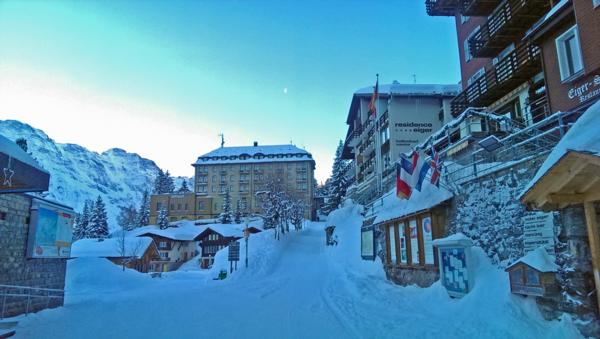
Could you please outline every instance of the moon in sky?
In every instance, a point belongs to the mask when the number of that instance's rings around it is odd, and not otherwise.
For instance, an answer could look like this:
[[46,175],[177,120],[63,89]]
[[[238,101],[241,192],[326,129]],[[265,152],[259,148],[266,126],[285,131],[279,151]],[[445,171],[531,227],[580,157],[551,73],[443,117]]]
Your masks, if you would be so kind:
[[286,94],[288,93],[288,89],[286,86],[283,90],[283,93]]

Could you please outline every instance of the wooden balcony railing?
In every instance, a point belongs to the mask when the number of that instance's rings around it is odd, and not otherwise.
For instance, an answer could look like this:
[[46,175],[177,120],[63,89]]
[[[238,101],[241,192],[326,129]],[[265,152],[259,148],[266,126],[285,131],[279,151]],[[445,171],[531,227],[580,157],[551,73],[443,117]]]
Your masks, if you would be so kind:
[[461,0],[426,0],[425,2],[427,14],[431,16],[454,16],[458,9]]
[[481,27],[469,41],[471,52],[476,57],[495,57],[512,42],[520,39],[527,30],[549,10],[550,6],[548,0],[505,0],[498,6],[488,18],[487,22]]
[[467,107],[483,107],[487,106],[505,95],[509,92],[541,71],[541,67],[540,52],[539,48],[528,43],[518,47],[495,65],[492,69],[487,70],[484,75],[469,86],[451,101],[452,115],[456,116],[463,112]]
[[466,16],[487,16],[500,4],[501,0],[462,0],[461,7],[461,13]]

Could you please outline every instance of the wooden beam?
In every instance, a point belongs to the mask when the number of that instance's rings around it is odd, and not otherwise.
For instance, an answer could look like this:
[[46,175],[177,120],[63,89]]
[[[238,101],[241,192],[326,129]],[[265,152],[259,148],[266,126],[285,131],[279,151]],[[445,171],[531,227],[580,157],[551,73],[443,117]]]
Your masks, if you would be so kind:
[[596,191],[591,191],[586,193],[584,199],[584,201],[589,202],[596,201],[600,200],[600,190]]
[[[541,178],[527,195],[524,200],[526,201],[532,198],[537,201],[539,207],[546,200],[548,195],[559,191],[563,187],[584,169],[589,164],[585,161],[580,161],[575,163],[572,168],[565,171],[560,171],[561,168],[550,169],[548,173]],[[570,164],[565,161],[572,161],[573,158],[564,157],[554,166],[559,167],[567,166]]]
[[598,305],[600,311],[600,240],[598,232],[598,226],[597,224],[595,207],[593,202],[585,202],[584,205],[589,244],[592,257],[593,272],[596,289],[596,293]]
[[564,194],[558,193],[553,193],[548,195],[548,201],[551,203],[583,203],[585,198],[585,194],[573,193],[562,193]]
[[579,189],[579,191],[583,193],[587,193],[589,189],[590,189],[597,184],[600,179],[600,177],[596,176],[592,178],[591,178],[588,183]]

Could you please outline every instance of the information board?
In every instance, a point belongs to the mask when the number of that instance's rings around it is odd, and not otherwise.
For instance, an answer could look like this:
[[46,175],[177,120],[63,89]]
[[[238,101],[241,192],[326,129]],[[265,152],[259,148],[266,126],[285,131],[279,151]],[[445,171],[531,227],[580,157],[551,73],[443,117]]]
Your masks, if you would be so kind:
[[411,252],[412,264],[418,264],[420,263],[419,258],[419,242],[418,237],[417,220],[412,218],[409,222]]
[[439,247],[440,262],[441,282],[450,295],[459,297],[468,293],[470,288],[468,269],[467,256],[464,248],[460,247]]
[[28,257],[33,258],[69,258],[72,239],[72,227],[74,216],[74,211],[68,207],[48,202],[44,200],[34,199],[32,202],[28,240]]
[[229,244],[228,249],[228,260],[231,261],[239,261],[240,255],[240,243],[236,241]]
[[362,259],[367,260],[375,260],[375,252],[374,231],[372,226],[368,227],[361,228],[361,255]]
[[524,252],[527,253],[536,249],[539,247],[544,247],[548,254],[555,255],[555,234],[554,213],[535,212],[528,213],[522,218],[524,235],[523,233]]

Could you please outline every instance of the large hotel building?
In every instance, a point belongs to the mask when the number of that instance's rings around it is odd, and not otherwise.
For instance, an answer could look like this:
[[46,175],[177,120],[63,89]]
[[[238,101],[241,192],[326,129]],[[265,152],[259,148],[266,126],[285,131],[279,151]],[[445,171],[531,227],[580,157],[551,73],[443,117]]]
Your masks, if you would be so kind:
[[276,179],[286,193],[295,198],[304,201],[307,207],[305,216],[308,220],[315,217],[314,201],[314,191],[315,181],[314,176],[315,162],[310,153],[293,145],[272,145],[260,146],[255,142],[253,146],[227,147],[222,147],[200,156],[193,165],[195,169],[194,192],[183,194],[165,194],[152,196],[151,205],[151,223],[155,223],[158,212],[162,207],[166,208],[171,221],[186,219],[192,220],[199,219],[216,218],[223,210],[223,205],[226,192],[230,194],[232,211],[236,209],[238,201],[243,214],[261,214],[261,201],[255,196],[258,191],[265,190],[269,182]]

